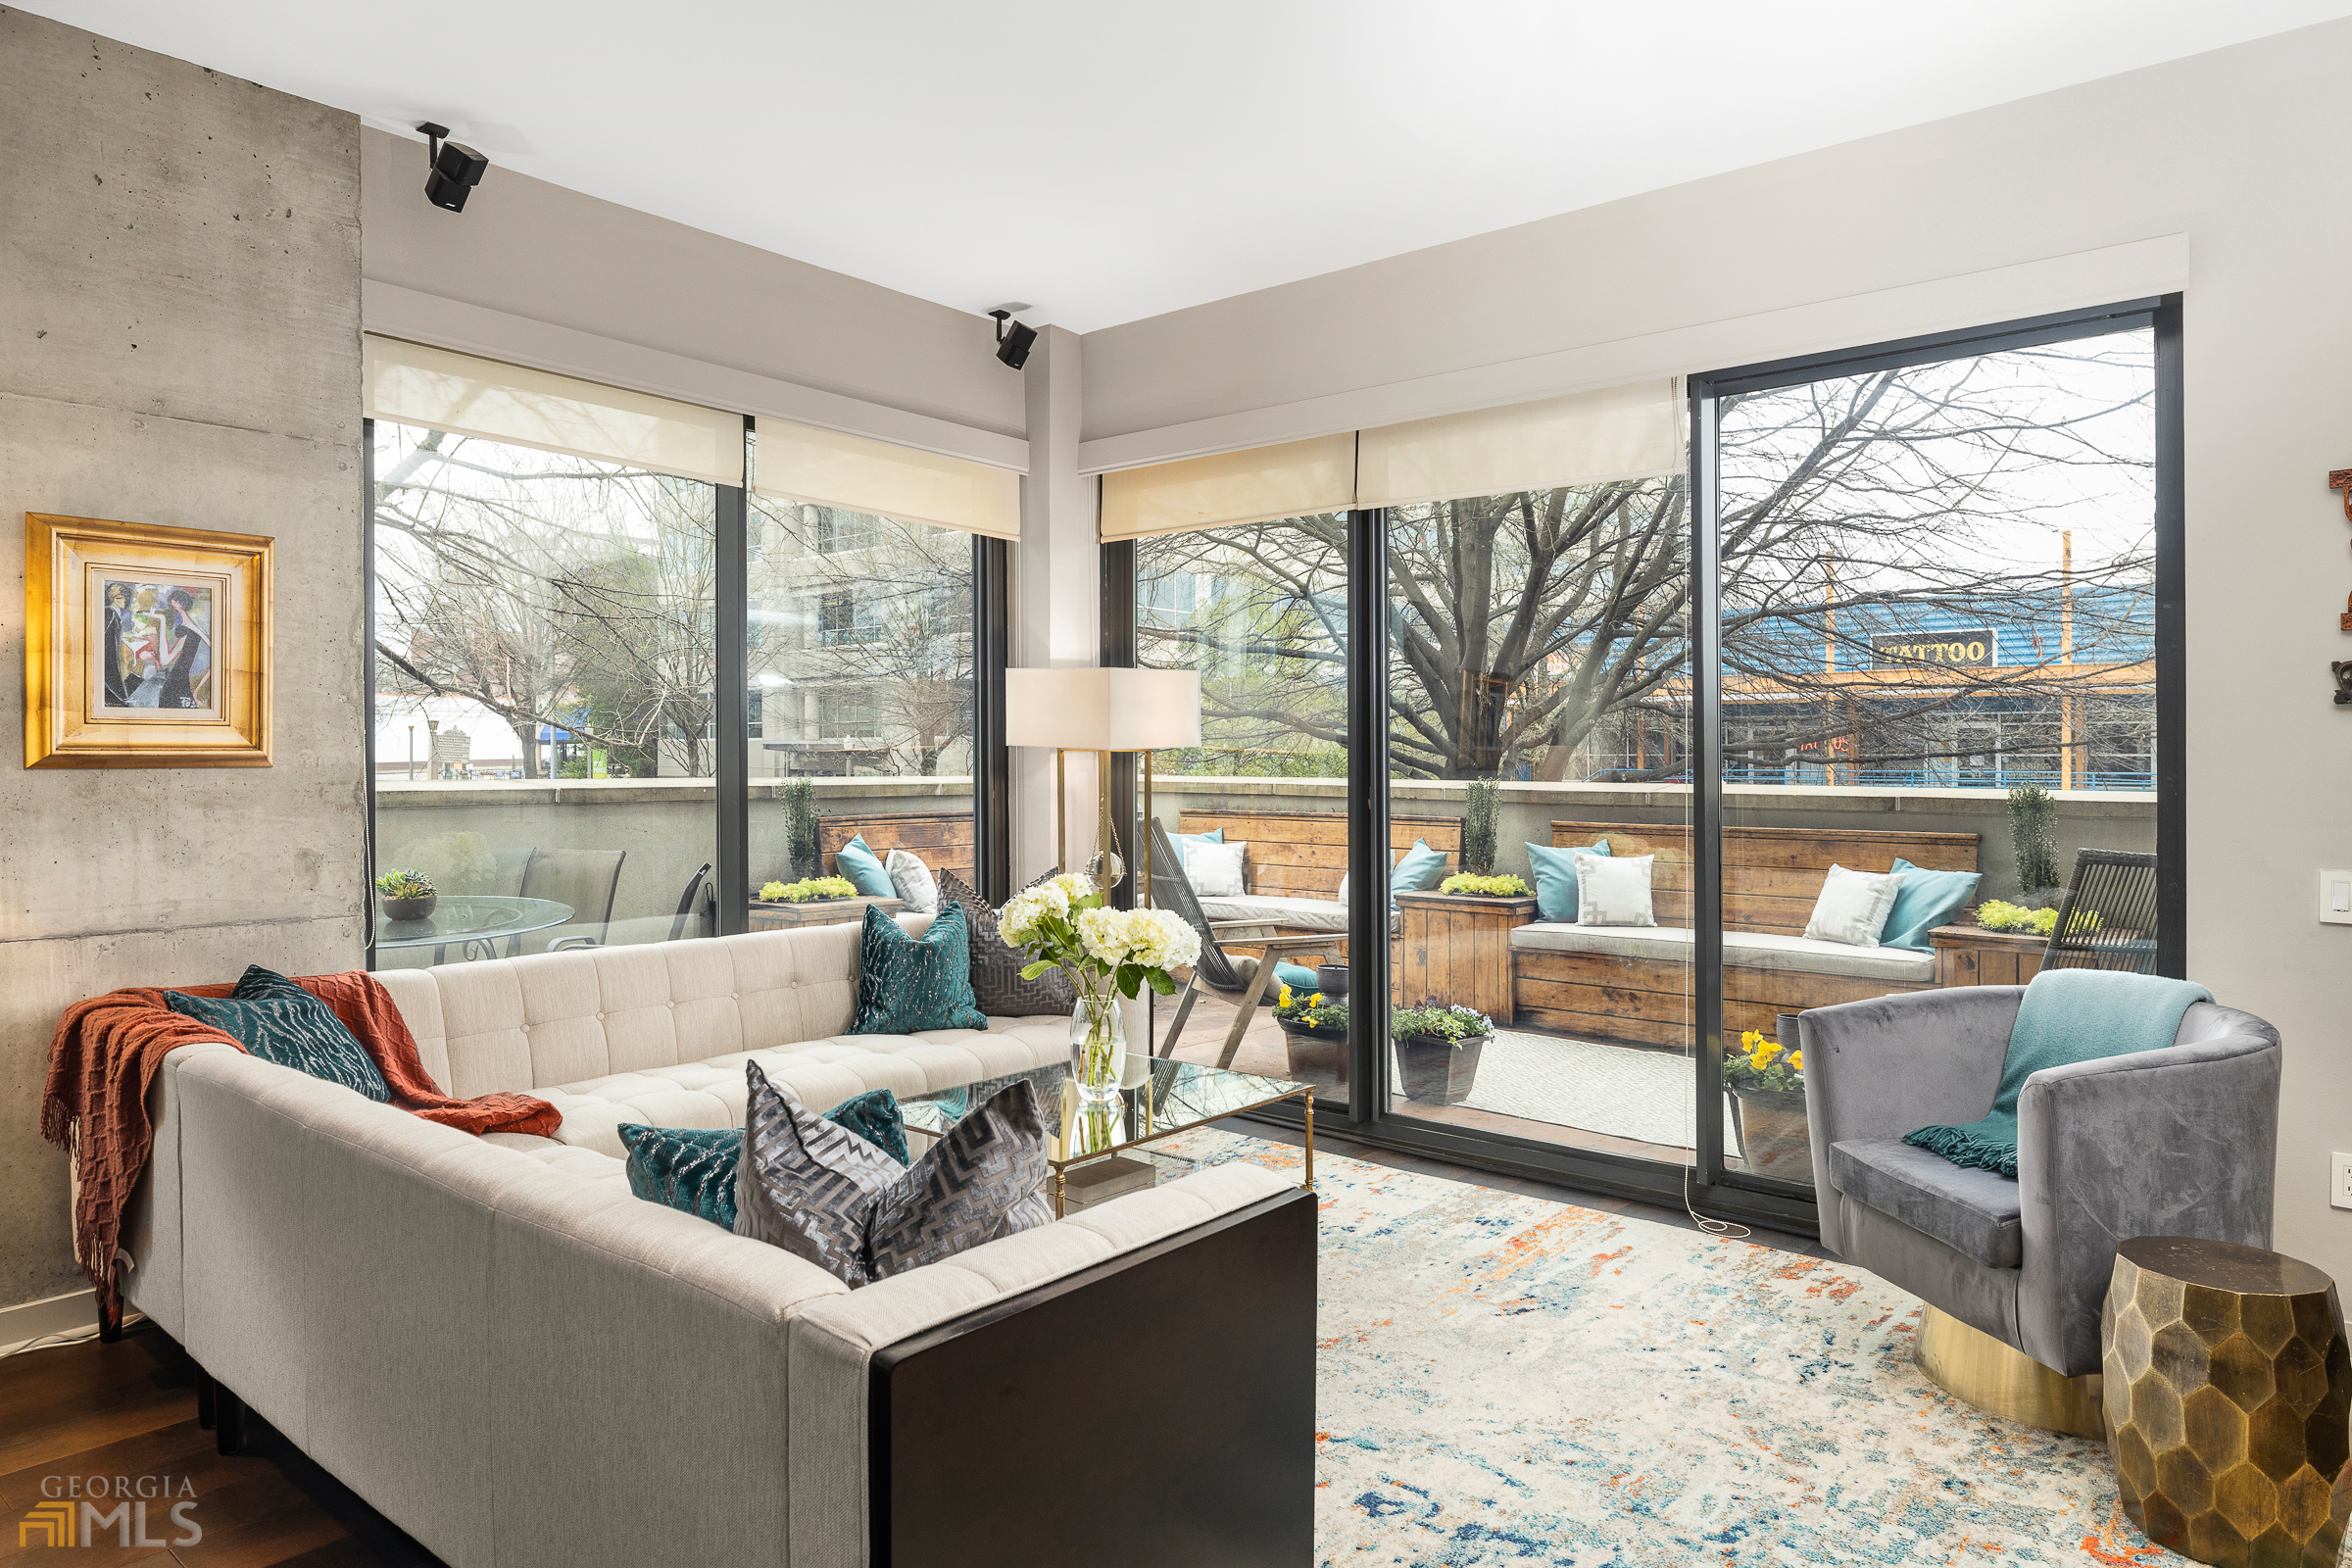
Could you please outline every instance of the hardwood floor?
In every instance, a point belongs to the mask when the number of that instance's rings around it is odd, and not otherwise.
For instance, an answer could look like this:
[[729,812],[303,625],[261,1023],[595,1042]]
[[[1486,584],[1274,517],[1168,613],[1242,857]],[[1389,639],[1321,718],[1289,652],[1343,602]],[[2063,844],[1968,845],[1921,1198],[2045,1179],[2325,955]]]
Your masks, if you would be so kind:
[[[154,1478],[144,1545],[120,1545],[125,1532],[116,1526],[93,1532],[92,1546],[67,1559],[77,1565],[220,1568],[367,1568],[430,1566],[438,1561],[257,1417],[248,1417],[246,1450],[230,1458],[218,1454],[216,1435],[197,1426],[194,1364],[169,1336],[142,1323],[116,1345],[87,1344],[26,1351],[0,1361],[0,1564],[50,1561],[38,1528],[21,1544],[17,1526],[48,1496],[97,1476],[111,1490],[115,1478]],[[171,1500],[188,1500],[183,1482],[195,1503],[184,1517],[203,1531],[200,1542],[172,1545],[188,1535],[170,1518]]]

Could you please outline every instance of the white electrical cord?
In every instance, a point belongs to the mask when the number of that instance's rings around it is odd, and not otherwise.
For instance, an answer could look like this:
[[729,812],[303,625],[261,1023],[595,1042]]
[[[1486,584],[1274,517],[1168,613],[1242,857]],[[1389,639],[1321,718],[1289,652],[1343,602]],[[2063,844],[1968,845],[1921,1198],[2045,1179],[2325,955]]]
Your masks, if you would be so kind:
[[[94,1327],[77,1333],[48,1335],[34,1338],[0,1350],[0,1361],[24,1352],[41,1348],[62,1348],[89,1343],[99,1337],[100,1330]],[[146,1321],[143,1314],[134,1312],[124,1315],[123,1328],[126,1333],[133,1325]]]
[[1715,1238],[1733,1240],[1746,1240],[1751,1233],[1748,1227],[1738,1223],[1699,1215],[1692,1205],[1690,1187],[1691,1167],[1684,1166],[1683,1172],[1687,1213],[1700,1232]]

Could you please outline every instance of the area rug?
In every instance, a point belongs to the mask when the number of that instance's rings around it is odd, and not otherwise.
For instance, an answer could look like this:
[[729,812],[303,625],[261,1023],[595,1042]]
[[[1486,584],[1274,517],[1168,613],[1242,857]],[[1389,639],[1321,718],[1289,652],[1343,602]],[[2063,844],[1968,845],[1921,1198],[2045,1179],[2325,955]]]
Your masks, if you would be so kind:
[[[1785,1251],[1320,1153],[1315,1164],[1321,1211],[1317,1558],[1323,1564],[1486,1565],[2039,1564],[2175,1565],[2186,1560],[2149,1544],[2121,1514],[2104,1446],[1997,1421],[1940,1393],[1911,1363],[1920,1301],[1860,1271]],[[1161,1147],[1196,1164],[1240,1160],[1296,1171],[1297,1148],[1205,1129]]]

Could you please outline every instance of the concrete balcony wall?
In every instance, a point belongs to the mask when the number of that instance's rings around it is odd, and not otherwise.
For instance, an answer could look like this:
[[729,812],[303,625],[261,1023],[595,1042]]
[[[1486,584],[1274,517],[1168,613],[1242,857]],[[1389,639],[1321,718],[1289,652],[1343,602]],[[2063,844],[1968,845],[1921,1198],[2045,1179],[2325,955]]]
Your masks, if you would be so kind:
[[[2001,897],[2019,890],[2003,790],[1875,789],[1806,786],[1735,786],[1726,789],[1726,822],[1739,826],[1958,832],[1979,834],[1984,896]],[[1496,872],[1529,875],[1525,843],[1549,845],[1551,820],[1666,824],[1688,822],[1692,807],[1689,788],[1596,784],[1505,783],[1501,787]],[[1345,780],[1195,776],[1155,778],[1153,812],[1172,832],[1185,809],[1344,812]],[[2082,847],[2150,852],[2155,848],[2155,796],[2132,791],[2053,791],[2059,807],[2052,834],[2062,870]],[[1465,804],[1464,783],[1400,781],[1391,784],[1391,809],[1397,816],[1462,816]]]
[[[715,787],[708,778],[440,783],[396,781],[378,784],[376,859],[379,870],[416,865],[433,875],[440,866],[472,858],[449,835],[478,835],[492,861],[442,886],[449,893],[514,894],[531,849],[625,851],[613,908],[613,942],[663,940],[688,881],[704,862],[715,860]],[[811,779],[821,815],[922,812],[967,813],[973,808],[969,777]],[[750,785],[748,835],[752,886],[789,876],[783,781],[760,780]],[[378,960],[386,968],[430,963],[431,949],[386,951]],[[524,952],[535,952],[576,927],[559,927],[524,939]]]

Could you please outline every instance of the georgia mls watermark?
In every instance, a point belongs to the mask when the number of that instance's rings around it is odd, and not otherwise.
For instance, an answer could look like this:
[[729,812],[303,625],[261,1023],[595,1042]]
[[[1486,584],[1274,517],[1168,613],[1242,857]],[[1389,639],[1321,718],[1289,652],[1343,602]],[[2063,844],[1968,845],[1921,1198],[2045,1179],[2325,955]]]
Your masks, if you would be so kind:
[[[204,1532],[193,1516],[197,1495],[188,1476],[44,1476],[41,1488],[43,1500],[19,1522],[18,1545],[70,1546],[112,1544],[122,1547],[192,1546],[202,1542]],[[154,1529],[177,1532],[168,1540],[151,1533],[151,1508]]]

